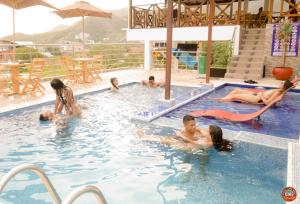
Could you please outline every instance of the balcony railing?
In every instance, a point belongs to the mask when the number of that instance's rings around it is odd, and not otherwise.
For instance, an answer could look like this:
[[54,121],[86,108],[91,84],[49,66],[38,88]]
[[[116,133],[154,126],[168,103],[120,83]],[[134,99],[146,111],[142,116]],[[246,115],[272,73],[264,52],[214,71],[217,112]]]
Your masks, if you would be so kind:
[[[248,12],[244,12],[241,4],[233,0],[228,1],[216,1],[215,6],[215,12],[213,20],[214,25],[234,25],[238,24],[247,27],[264,27],[268,23],[277,23],[281,21],[286,17],[300,18],[300,12],[297,12],[299,4],[291,5],[288,7],[292,7],[287,11],[282,11],[283,5],[280,12],[274,10],[270,11],[263,11],[255,14]],[[193,1],[183,0],[173,2],[173,27],[184,27],[207,26],[209,11],[209,6],[207,6],[207,1],[197,1],[197,3],[190,3]],[[166,17],[167,11],[166,4],[151,4],[145,5],[131,6],[130,15],[131,15],[129,24],[131,29],[144,28],[155,28],[166,27]],[[282,5],[288,0],[282,0]],[[293,12],[296,10],[296,14],[289,14]]]

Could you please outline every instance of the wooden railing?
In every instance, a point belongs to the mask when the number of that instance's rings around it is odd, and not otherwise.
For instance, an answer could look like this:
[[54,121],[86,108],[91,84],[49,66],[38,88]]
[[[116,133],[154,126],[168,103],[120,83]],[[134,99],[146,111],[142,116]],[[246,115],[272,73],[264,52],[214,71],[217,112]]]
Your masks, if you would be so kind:
[[[214,25],[234,25],[239,24],[245,27],[264,27],[268,23],[280,23],[286,16],[291,17],[300,16],[300,2],[294,4],[289,2],[289,10],[287,11],[273,12],[272,9],[255,14],[247,13],[243,12],[240,4],[237,9],[234,6],[235,0],[224,3],[215,3],[215,13],[213,21]],[[183,27],[206,26],[209,12],[209,0],[204,0],[196,4],[188,4],[183,0],[179,0],[173,2],[173,27]],[[151,28],[166,27],[166,14],[167,10],[164,4],[149,4],[151,5],[131,6],[131,12],[132,16],[130,24],[132,29],[141,28]],[[298,13],[290,15],[291,11],[297,11]],[[288,2],[288,0],[281,0],[283,4]]]

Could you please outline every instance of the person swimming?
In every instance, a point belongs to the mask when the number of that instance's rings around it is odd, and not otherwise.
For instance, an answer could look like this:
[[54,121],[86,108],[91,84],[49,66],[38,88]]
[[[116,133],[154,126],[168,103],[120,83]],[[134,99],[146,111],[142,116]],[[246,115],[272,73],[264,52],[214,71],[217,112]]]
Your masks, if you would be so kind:
[[213,125],[209,126],[208,130],[197,128],[196,125],[195,118],[189,115],[185,115],[183,119],[184,128],[179,132],[176,133],[176,136],[167,136],[149,135],[145,135],[142,131],[138,131],[137,134],[140,139],[147,141],[159,142],[166,145],[180,149],[190,151],[201,148],[207,148],[214,147],[218,151],[230,151],[233,149],[233,145],[227,140],[223,139],[223,134],[222,130],[219,126]]
[[39,117],[39,120],[42,121],[51,121],[55,119],[56,117],[54,113],[50,111],[46,111],[42,113],[41,113]]
[[79,116],[81,115],[81,108],[79,104],[78,105],[74,97],[72,89],[64,84],[61,80],[56,78],[57,79],[54,79],[50,82],[51,86],[55,91],[56,95],[56,99],[55,103],[54,114],[60,113],[63,109],[66,115]]
[[142,80],[141,84],[142,82],[142,86],[143,85],[147,86],[151,88],[155,88],[163,86],[165,84],[162,82],[155,82],[155,77],[153,76],[149,76],[148,82],[147,80]]
[[272,89],[267,91],[263,91],[255,93],[253,91],[245,89],[235,89],[229,93],[229,94],[222,98],[218,98],[214,99],[219,101],[224,102],[235,100],[241,100],[250,103],[263,103],[267,105],[280,95],[284,93],[285,91],[294,86],[294,85],[291,81],[287,80],[281,85],[280,85],[278,89]]
[[114,77],[110,79],[110,82],[112,86],[111,87],[111,91],[113,91],[114,92],[119,90],[118,83],[119,85],[118,79],[115,77]]

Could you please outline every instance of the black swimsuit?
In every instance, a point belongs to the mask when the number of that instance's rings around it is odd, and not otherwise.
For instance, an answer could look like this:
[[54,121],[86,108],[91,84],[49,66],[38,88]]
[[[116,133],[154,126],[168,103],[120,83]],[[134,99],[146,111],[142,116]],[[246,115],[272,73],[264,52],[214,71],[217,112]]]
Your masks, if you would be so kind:
[[[258,102],[258,103],[262,103],[263,101],[261,98]],[[253,93],[254,96],[258,96],[258,94],[257,93]]]

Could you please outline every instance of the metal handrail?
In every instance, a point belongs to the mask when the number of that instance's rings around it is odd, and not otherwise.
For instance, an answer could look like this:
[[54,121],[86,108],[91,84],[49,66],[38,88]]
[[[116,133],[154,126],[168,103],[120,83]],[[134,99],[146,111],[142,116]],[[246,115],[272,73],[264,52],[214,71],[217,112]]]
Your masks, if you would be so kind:
[[71,204],[78,198],[82,195],[86,193],[93,193],[96,198],[98,202],[98,203],[102,204],[106,204],[107,203],[101,191],[98,187],[90,185],[86,185],[78,188],[74,190],[66,197],[62,203],[63,204]]
[[235,40],[235,36],[237,27],[235,26],[234,25],[234,29],[231,41],[234,41]]
[[0,193],[1,193],[9,181],[16,175],[22,172],[30,170],[36,174],[38,176],[39,176],[42,182],[47,189],[50,194],[52,198],[56,204],[60,204],[61,203],[61,199],[54,188],[52,184],[42,169],[37,166],[33,164],[23,164],[14,168],[10,171],[1,179],[0,184]]

